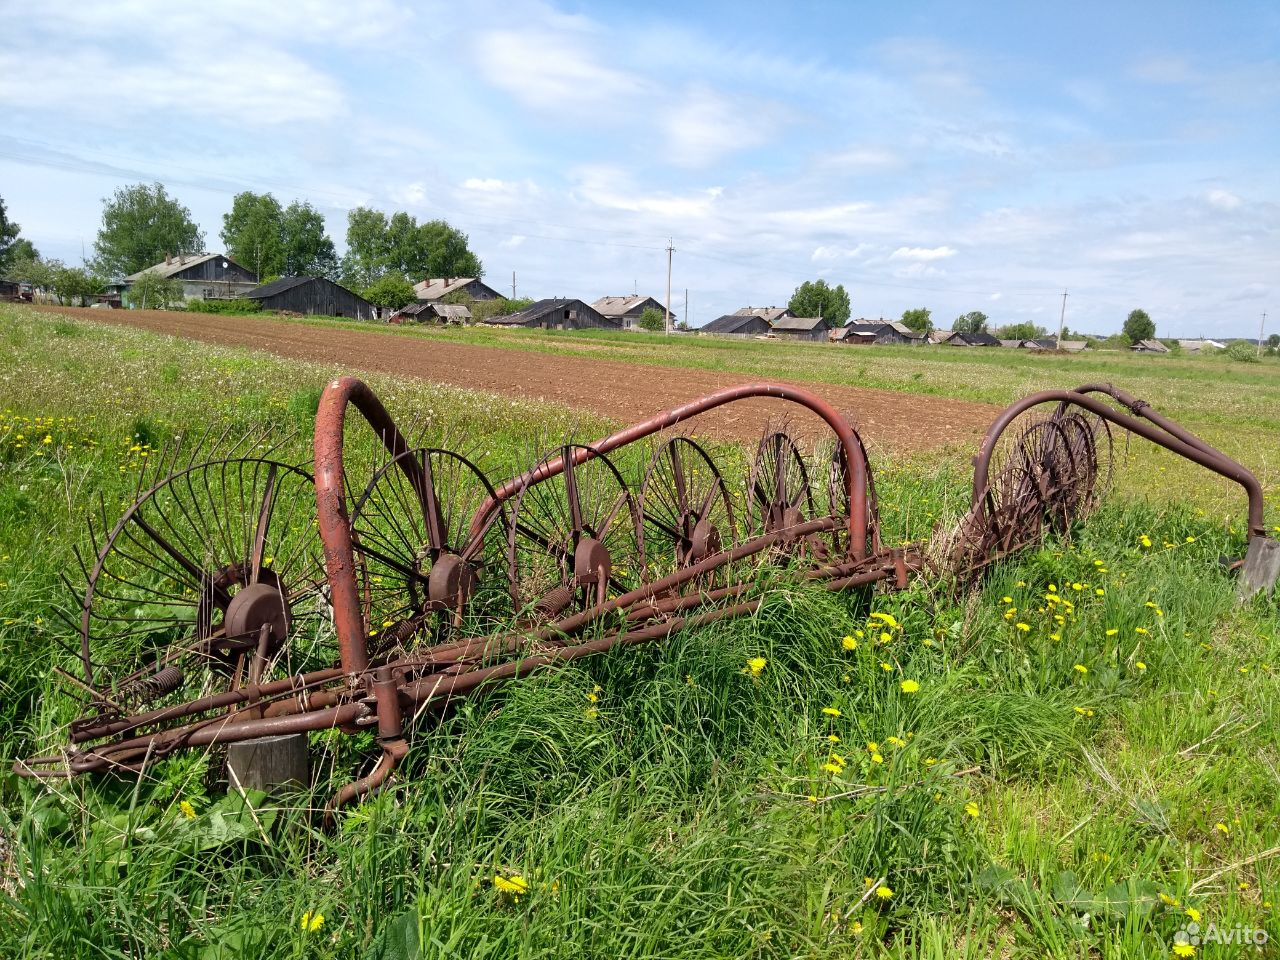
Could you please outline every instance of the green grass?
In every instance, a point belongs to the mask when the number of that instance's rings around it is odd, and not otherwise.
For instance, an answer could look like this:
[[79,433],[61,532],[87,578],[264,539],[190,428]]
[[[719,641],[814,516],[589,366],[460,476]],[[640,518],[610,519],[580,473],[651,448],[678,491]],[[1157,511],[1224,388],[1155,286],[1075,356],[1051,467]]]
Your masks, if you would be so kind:
[[[1164,460],[1143,455],[1125,467],[1114,499],[1077,532],[995,570],[982,589],[956,598],[920,584],[896,596],[831,596],[777,579],[761,613],[519,682],[414,731],[414,749],[394,789],[345,816],[335,833],[321,831],[312,812],[374,752],[367,738],[314,737],[323,782],[314,791],[244,804],[225,795],[216,756],[196,751],[154,766],[143,781],[99,778],[37,784],[0,774],[0,957],[849,957],[1167,957],[1189,907],[1220,927],[1251,926],[1279,936],[1280,837],[1274,803],[1280,772],[1277,605],[1268,599],[1239,608],[1217,557],[1241,553],[1239,497],[1207,497]],[[52,618],[89,503],[101,495],[112,517],[129,501],[147,447],[212,424],[241,433],[285,433],[280,458],[305,460],[318,389],[337,371],[0,307],[0,763],[43,745],[57,709],[49,672],[69,632]],[[426,438],[462,446],[502,477],[568,431],[592,437],[607,425],[522,402],[370,377],[397,419],[418,420]],[[952,454],[874,467],[892,541],[919,538],[963,508],[969,476]],[[1274,416],[1267,368],[1240,386],[1240,418]],[[529,891],[516,899],[493,882],[519,876]],[[893,354],[887,364],[961,364]],[[786,347],[759,363],[782,363],[807,348]],[[891,614],[900,628],[876,627],[871,612]],[[744,666],[757,655],[769,661],[757,679]],[[302,918],[320,913],[324,923],[308,933]]]

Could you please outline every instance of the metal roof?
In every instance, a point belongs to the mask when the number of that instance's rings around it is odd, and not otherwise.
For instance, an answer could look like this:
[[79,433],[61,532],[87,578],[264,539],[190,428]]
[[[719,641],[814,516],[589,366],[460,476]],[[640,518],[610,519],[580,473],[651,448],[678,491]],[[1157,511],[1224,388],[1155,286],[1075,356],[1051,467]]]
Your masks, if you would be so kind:
[[[651,296],[645,295],[631,295],[627,296],[607,296],[600,298],[591,304],[598,312],[607,317],[616,318],[620,317],[647,303],[651,302],[655,308],[661,312],[665,311],[664,305]],[[677,316],[672,312],[671,317]]]
[[784,307],[780,308],[775,306],[763,307],[752,307],[748,306],[740,309],[734,315],[743,316],[757,316],[762,318],[772,324],[783,317],[790,315],[789,309]]
[[435,300],[455,292],[464,291],[466,287],[473,283],[482,282],[475,278],[428,278],[414,285],[414,292],[419,300]]
[[764,319],[753,314],[736,313],[719,317],[696,329],[701,332],[718,333],[738,333],[742,327],[749,325],[754,319]]
[[829,326],[825,318],[817,317],[794,317],[789,316],[779,318],[772,323],[772,329],[776,331],[796,331],[801,332],[814,330],[821,326]]
[[233,258],[219,253],[183,254],[172,257],[169,263],[163,262],[130,275],[125,278],[129,283],[137,280],[145,273],[153,273],[167,279],[194,266],[219,257],[238,264]]
[[323,278],[302,276],[304,277],[284,277],[267,284],[257,287],[243,295],[249,298],[265,298],[287,291],[301,285]]

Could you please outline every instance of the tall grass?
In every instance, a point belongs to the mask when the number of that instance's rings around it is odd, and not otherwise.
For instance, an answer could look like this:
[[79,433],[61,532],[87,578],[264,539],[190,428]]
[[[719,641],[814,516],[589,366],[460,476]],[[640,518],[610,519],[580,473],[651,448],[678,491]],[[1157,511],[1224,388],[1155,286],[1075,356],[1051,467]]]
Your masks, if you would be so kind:
[[[335,786],[361,771],[373,751],[369,739],[317,734],[312,745],[320,782],[311,790],[269,797],[227,795],[217,751],[195,752],[152,766],[142,780],[99,778],[37,784],[0,776],[0,957],[851,957],[1165,957],[1189,919],[1280,932],[1272,906],[1280,876],[1276,822],[1278,612],[1272,599],[1238,607],[1219,555],[1238,556],[1242,538],[1225,522],[1170,501],[1156,470],[1136,478],[1159,496],[1115,499],[1074,534],[996,569],[980,590],[954,595],[921,583],[899,595],[831,595],[779,576],[760,586],[768,598],[759,615],[613,653],[513,684],[415,729],[411,755],[393,788],[322,831],[316,812]],[[149,445],[213,420],[296,432],[280,456],[304,458],[315,389],[331,371],[78,323],[59,335],[52,320],[13,313],[0,380],[0,761],[25,754],[49,735],[50,668],[66,630],[50,618],[89,497],[123,505]],[[424,413],[431,436],[477,435],[495,473],[519,465],[536,424],[553,433],[578,427],[539,408],[429,387],[378,382],[395,414]],[[918,538],[963,507],[964,472],[946,459],[877,471],[891,540]]]

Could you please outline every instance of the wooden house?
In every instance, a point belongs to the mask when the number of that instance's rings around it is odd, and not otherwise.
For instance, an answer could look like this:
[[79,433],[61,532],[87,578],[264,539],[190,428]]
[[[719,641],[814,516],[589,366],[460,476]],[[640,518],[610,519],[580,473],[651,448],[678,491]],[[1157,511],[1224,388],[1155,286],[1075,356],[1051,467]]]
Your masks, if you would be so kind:
[[621,329],[620,322],[603,316],[592,306],[578,299],[551,298],[538,301],[522,311],[509,315],[491,317],[488,324],[507,327],[520,326],[533,329],[572,330],[592,328]]
[[[607,318],[618,321],[623,329],[636,329],[640,318],[646,310],[654,310],[665,316],[665,306],[651,296],[608,296],[600,298],[592,304],[593,308]],[[676,315],[673,311],[670,315],[672,325],[676,320]]]
[[232,299],[242,297],[259,286],[258,276],[225,254],[206,253],[197,255],[183,254],[165,257],[165,261],[126,277],[122,289],[127,289],[145,273],[156,274],[163,278],[179,281],[182,285],[184,300]]
[[245,296],[258,302],[264,310],[368,320],[377,319],[377,308],[363,298],[342,286],[322,277],[286,277],[249,291]]
[[752,314],[735,313],[719,317],[698,328],[696,332],[700,333],[724,336],[759,336],[769,333],[770,325],[763,317]]
[[451,294],[459,294],[475,301],[487,301],[505,299],[503,295],[477,278],[436,278],[424,280],[414,285],[414,291],[418,301],[438,301]]
[[828,340],[831,327],[825,318],[817,317],[807,318],[790,316],[786,316],[772,322],[770,332],[780,338],[818,342],[824,342]]

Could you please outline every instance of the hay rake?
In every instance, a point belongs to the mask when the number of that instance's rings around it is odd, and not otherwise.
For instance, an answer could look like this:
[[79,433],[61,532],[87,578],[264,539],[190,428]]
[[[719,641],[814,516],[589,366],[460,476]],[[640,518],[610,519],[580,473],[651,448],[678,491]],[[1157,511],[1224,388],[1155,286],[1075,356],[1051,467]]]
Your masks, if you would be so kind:
[[[1093,510],[1110,479],[1114,430],[1141,436],[1240,484],[1248,495],[1250,548],[1242,569],[1242,595],[1273,585],[1280,553],[1263,532],[1261,486],[1248,470],[1122,391],[1098,385],[1036,394],[1010,407],[991,425],[976,459],[972,506],[960,522],[924,543],[885,548],[867,451],[850,423],[825,401],[795,386],[760,384],[722,390],[589,444],[565,443],[520,475],[495,487],[474,462],[448,449],[412,447],[369,387],[345,377],[327,386],[316,419],[314,472],[259,455],[185,464],[143,491],[97,548],[81,607],[78,671],[58,671],[83,702],[65,750],[14,765],[23,775],[51,777],[98,771],[134,772],[179,750],[329,729],[375,732],[383,755],[370,774],[343,787],[330,804],[335,809],[383,785],[409,750],[405,730],[427,712],[441,711],[460,698],[538,670],[760,610],[760,566],[783,565],[793,577],[839,591],[904,588],[919,575],[966,583],[991,564],[1070,527]],[[817,417],[829,433],[830,454],[808,459],[790,430],[766,429],[739,489],[729,469],[691,436],[673,433],[714,408],[757,397],[778,401]],[[385,449],[386,458],[357,493],[343,446],[352,407]],[[643,442],[652,448],[634,477],[618,464]]]

